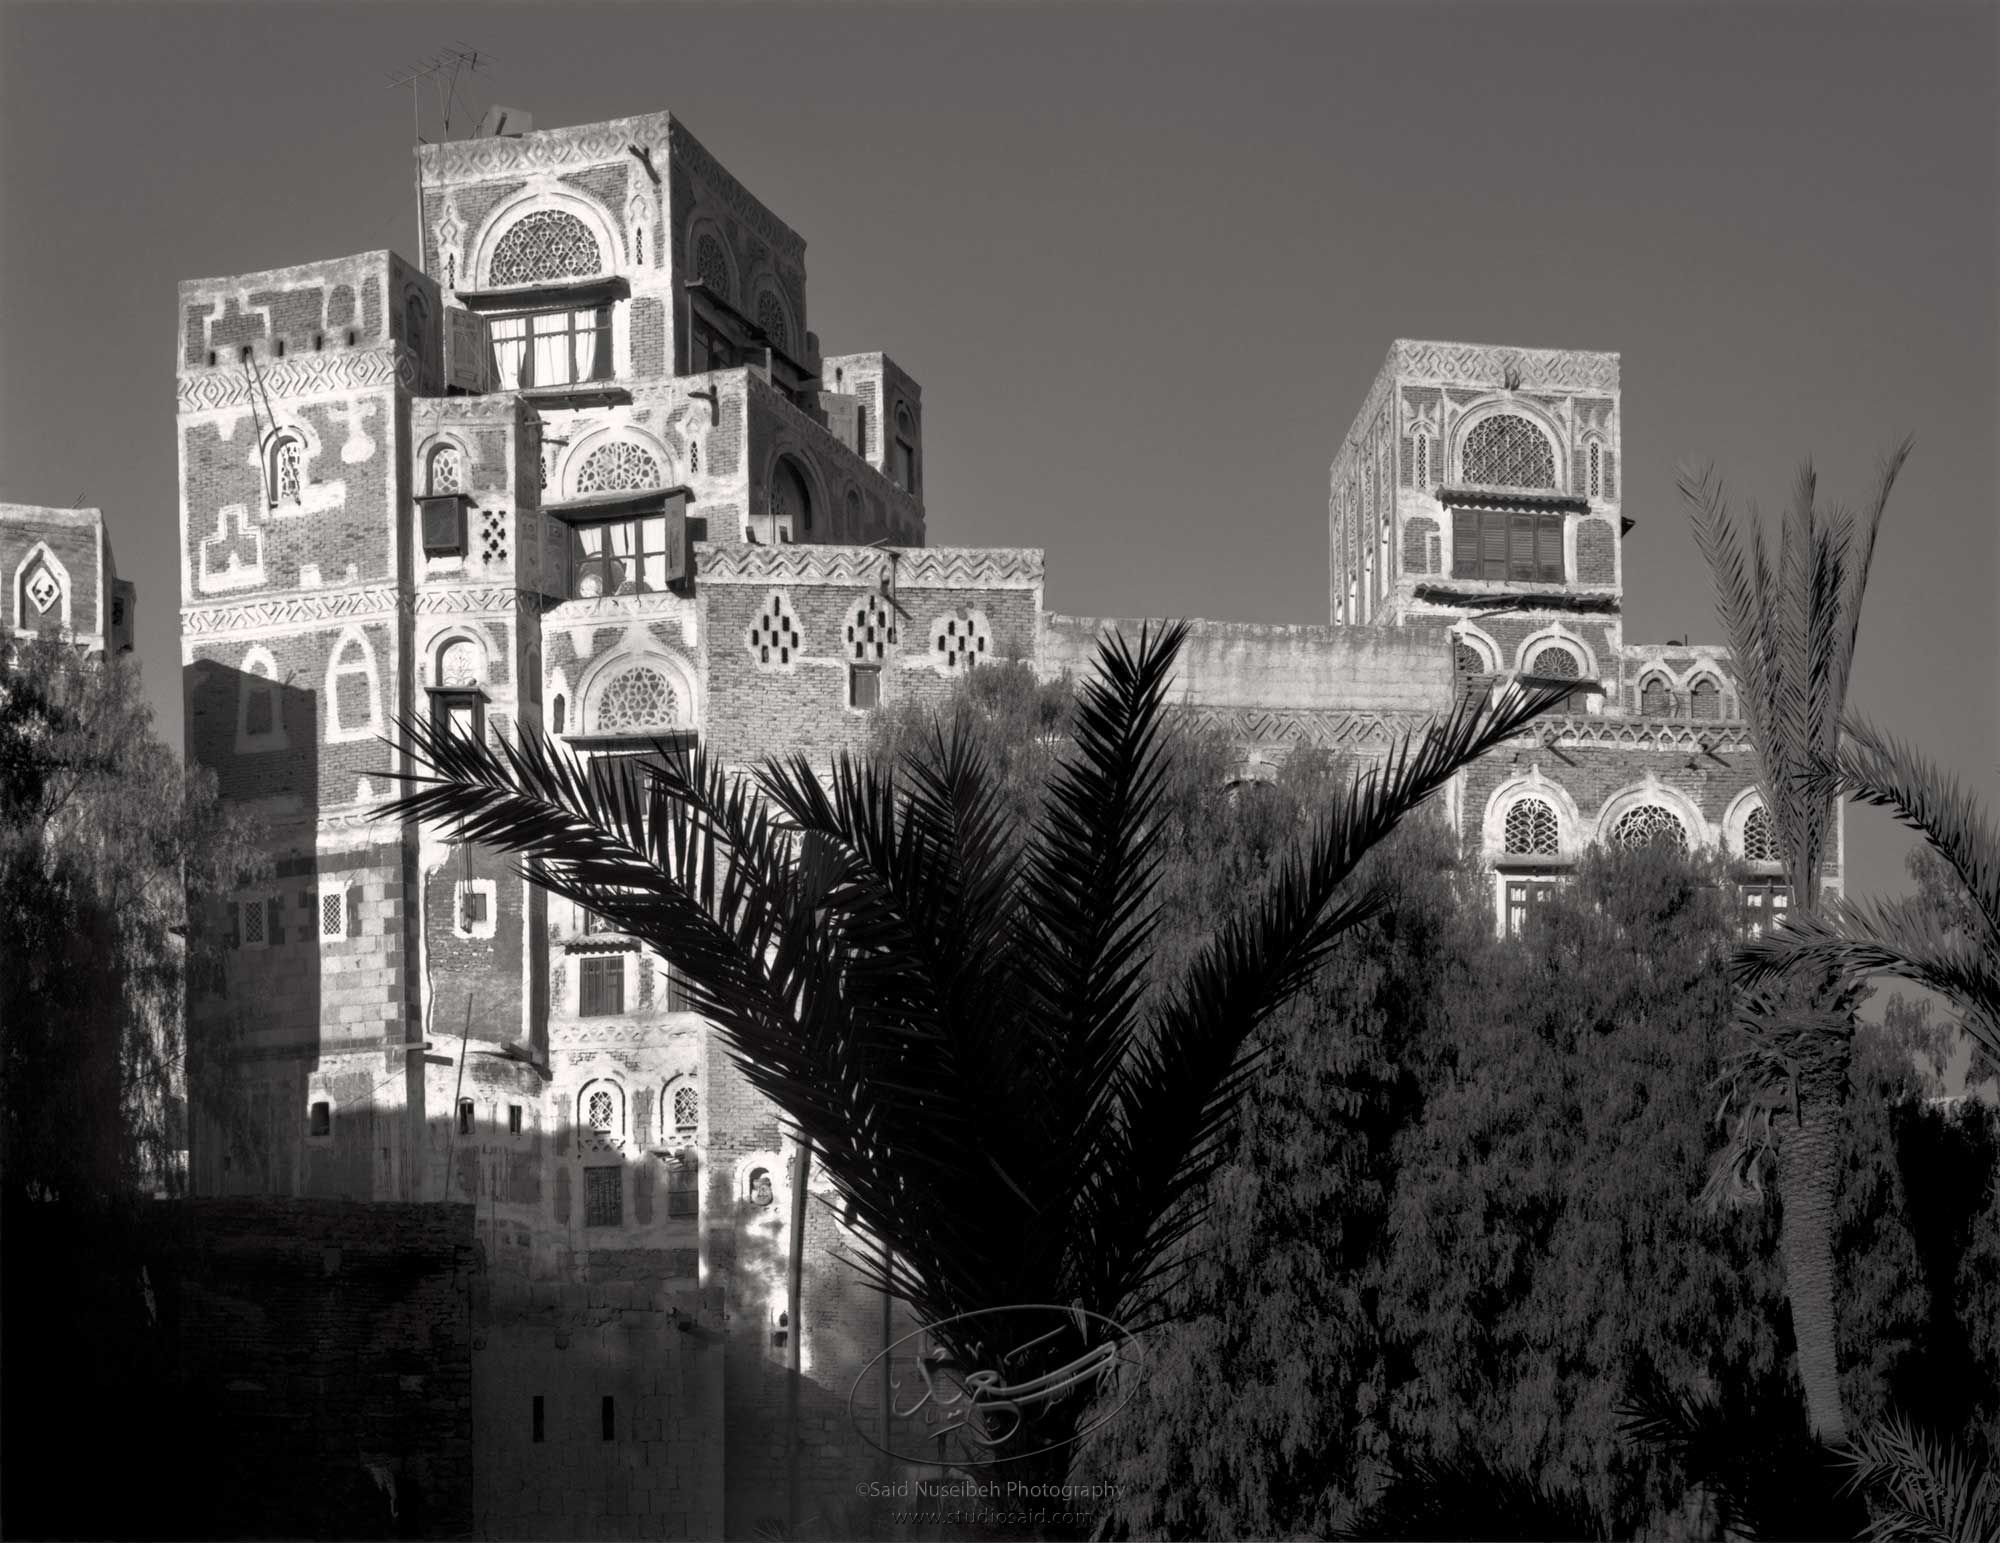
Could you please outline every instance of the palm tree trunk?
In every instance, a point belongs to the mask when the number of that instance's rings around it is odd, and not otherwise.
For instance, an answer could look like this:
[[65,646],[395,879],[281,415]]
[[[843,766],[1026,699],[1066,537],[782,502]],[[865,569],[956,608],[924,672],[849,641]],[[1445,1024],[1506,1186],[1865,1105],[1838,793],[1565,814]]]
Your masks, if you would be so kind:
[[1834,1272],[1832,1241],[1837,1154],[1834,1109],[1827,1101],[1801,1091],[1797,1122],[1783,1121],[1777,1145],[1783,1259],[1800,1376],[1814,1433],[1829,1445],[1844,1442],[1847,1434],[1836,1360]]

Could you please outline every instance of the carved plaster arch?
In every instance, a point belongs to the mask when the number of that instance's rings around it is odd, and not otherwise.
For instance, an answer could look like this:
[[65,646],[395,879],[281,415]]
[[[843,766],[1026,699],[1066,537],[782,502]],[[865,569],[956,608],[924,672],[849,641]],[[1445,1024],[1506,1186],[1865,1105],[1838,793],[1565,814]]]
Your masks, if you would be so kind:
[[[1459,622],[1450,629],[1455,645],[1460,640],[1483,655],[1485,668],[1481,673],[1496,674],[1501,672],[1501,663],[1504,653],[1497,641],[1482,629],[1470,622]],[[1457,659],[1454,652],[1454,667]]]
[[680,480],[677,458],[662,438],[650,430],[629,422],[613,421],[576,435],[563,450],[555,466],[554,485],[563,490],[564,497],[576,497],[574,481],[591,455],[608,444],[621,440],[631,443],[652,457],[660,468],[660,488],[676,487]]
[[1550,805],[1558,821],[1558,859],[1575,859],[1584,845],[1585,823],[1567,789],[1544,775],[1539,766],[1531,766],[1527,771],[1501,782],[1489,797],[1481,821],[1481,852],[1488,867],[1505,857],[1505,820],[1514,803],[1530,797]]
[[473,647],[476,659],[475,683],[483,687],[490,681],[492,670],[492,646],[480,629],[469,623],[454,623],[433,634],[424,646],[422,657],[424,684],[435,687],[445,685],[443,667],[446,652],[455,644],[468,643]]
[[[1740,791],[1725,808],[1720,825],[1724,852],[1733,859],[1744,860],[1744,845],[1745,827],[1750,816],[1755,810],[1768,807],[1761,791],[1754,785]],[[1774,843],[1777,835],[1774,814],[1772,831]]]
[[[490,288],[489,270],[499,242],[519,220],[537,209],[550,209],[578,217],[598,244],[600,277],[616,273],[624,247],[612,213],[592,197],[546,173],[532,177],[521,191],[495,205],[480,225],[477,235],[468,243],[470,287]],[[579,280],[593,275],[578,275]]]
[[1540,648],[1553,644],[1564,645],[1578,654],[1580,662],[1580,679],[1595,680],[1602,684],[1602,678],[1594,650],[1582,636],[1558,623],[1554,623],[1528,635],[1518,647],[1513,667],[1516,673],[1524,673]]
[[1555,491],[1568,493],[1571,472],[1567,447],[1569,435],[1558,417],[1540,404],[1517,394],[1494,393],[1466,406],[1454,418],[1446,431],[1444,476],[1439,476],[1433,468],[1434,479],[1447,487],[1462,481],[1464,444],[1471,431],[1491,417],[1506,415],[1523,418],[1543,432],[1549,442],[1556,483]]
[[574,691],[570,694],[569,733],[596,733],[596,714],[605,689],[629,668],[641,666],[660,671],[674,690],[677,706],[676,728],[692,729],[699,723],[697,673],[689,661],[677,651],[663,647],[642,631],[637,638],[630,636],[586,665],[580,674]]
[[433,459],[442,450],[455,449],[459,456],[461,492],[469,494],[473,457],[470,443],[463,433],[455,430],[438,430],[419,442],[413,464],[419,497],[432,494],[431,473]]
[[1594,822],[1593,841],[1608,846],[1619,820],[1633,809],[1646,804],[1657,804],[1668,809],[1680,819],[1687,833],[1690,855],[1715,845],[1716,833],[1691,797],[1682,790],[1660,781],[1656,773],[1648,771],[1642,781],[1628,785],[1609,796],[1601,807]]

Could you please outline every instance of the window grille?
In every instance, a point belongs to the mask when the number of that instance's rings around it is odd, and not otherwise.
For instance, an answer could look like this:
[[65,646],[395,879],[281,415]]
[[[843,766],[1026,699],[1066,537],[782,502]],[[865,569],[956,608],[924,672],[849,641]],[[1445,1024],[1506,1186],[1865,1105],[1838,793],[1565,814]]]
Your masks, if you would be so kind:
[[615,1099],[609,1090],[601,1088],[592,1092],[586,1106],[588,1122],[592,1130],[602,1133],[612,1132],[615,1120]]
[[1464,675],[1482,675],[1488,673],[1484,657],[1478,649],[1469,643],[1459,641],[1454,644],[1454,657],[1457,670]]
[[1463,475],[1467,485],[1541,489],[1556,489],[1554,452],[1547,436],[1529,420],[1512,414],[1497,414],[1480,422],[1468,435],[1462,451]]
[[1669,810],[1659,805],[1641,805],[1625,813],[1614,826],[1613,841],[1628,848],[1669,848],[1685,854],[1689,845],[1686,829],[1680,819]]
[[663,674],[649,667],[636,666],[622,672],[608,684],[599,698],[595,726],[600,731],[672,726],[679,721],[678,697]]
[[533,210],[517,222],[500,240],[489,266],[489,284],[500,286],[546,282],[567,278],[596,276],[602,269],[602,260],[596,240],[580,219],[561,210]]
[[1718,719],[1721,715],[1721,694],[1719,686],[1713,679],[1704,678],[1694,683],[1690,693],[1690,704],[1691,716],[1695,719]]
[[297,504],[300,500],[302,489],[302,444],[295,436],[287,435],[280,438],[273,452],[273,493],[276,502]]
[[697,242],[695,260],[696,275],[708,290],[720,297],[725,303],[733,301],[733,289],[727,257],[719,240],[714,235],[704,234]]
[[1744,823],[1742,838],[1742,855],[1745,860],[1755,862],[1775,862],[1781,860],[1768,807],[1760,804],[1748,812]]
[[1592,442],[1589,448],[1588,459],[1588,488],[1590,497],[1595,498],[1601,496],[1602,479],[1601,474],[1602,453],[1600,444]]
[[1528,673],[1534,676],[1550,679],[1576,679],[1580,677],[1580,668],[1576,657],[1570,650],[1558,646],[1544,648],[1535,654]]
[[789,329],[784,308],[775,294],[767,290],[758,297],[756,321],[758,326],[770,341],[771,345],[781,352],[789,354],[791,350]]
[[637,519],[575,526],[572,535],[572,598],[591,598],[632,593],[658,593],[669,585],[669,523],[664,517],[650,516]]
[[1556,814],[1545,801],[1529,798],[1518,801],[1509,809],[1505,819],[1505,852],[1510,855],[1556,856],[1559,851],[1559,827]]
[[340,938],[346,936],[345,895],[337,891],[323,894],[320,898],[320,937],[325,938]]
[[585,1226],[622,1226],[622,1168],[614,1166],[586,1168],[585,1173]]
[[1415,438],[1415,481],[1418,488],[1426,490],[1429,486],[1429,474],[1428,441],[1427,437],[1420,435]]
[[265,908],[262,902],[252,901],[242,906],[241,939],[244,946],[264,946],[266,939],[265,933],[266,915]]
[[621,1014],[624,1010],[624,959],[622,955],[586,958],[581,961],[579,973],[580,999],[579,1016],[608,1016]]
[[609,492],[650,490],[663,485],[659,463],[640,446],[624,440],[615,440],[597,448],[585,459],[575,479],[576,492],[580,495]]
[[695,1087],[683,1085],[674,1090],[671,1106],[675,1134],[692,1138],[698,1128],[699,1108],[699,1096]]
[[461,456],[458,447],[451,445],[441,445],[432,452],[429,468],[429,493],[434,496],[463,492],[461,482]]

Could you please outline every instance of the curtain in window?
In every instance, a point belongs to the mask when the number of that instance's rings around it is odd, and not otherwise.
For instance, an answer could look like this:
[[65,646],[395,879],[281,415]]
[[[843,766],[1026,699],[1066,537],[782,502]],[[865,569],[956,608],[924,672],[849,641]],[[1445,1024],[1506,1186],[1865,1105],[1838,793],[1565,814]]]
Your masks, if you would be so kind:
[[523,368],[526,360],[528,319],[524,317],[496,318],[492,324],[495,364],[500,390],[515,390],[521,388]]

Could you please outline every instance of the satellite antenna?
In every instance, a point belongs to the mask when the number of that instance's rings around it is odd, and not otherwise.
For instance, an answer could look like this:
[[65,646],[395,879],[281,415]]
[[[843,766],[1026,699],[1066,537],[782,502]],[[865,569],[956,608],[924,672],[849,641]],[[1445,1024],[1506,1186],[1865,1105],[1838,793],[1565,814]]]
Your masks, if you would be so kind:
[[[388,74],[387,85],[392,90],[408,85],[412,92],[413,135],[417,145],[426,143],[421,128],[420,83],[426,80],[434,82],[438,100],[441,142],[450,138],[452,111],[457,102],[460,81],[468,74],[485,73],[494,57],[462,42]],[[417,256],[421,264],[424,244],[422,161],[417,158],[416,181],[419,226]]]

